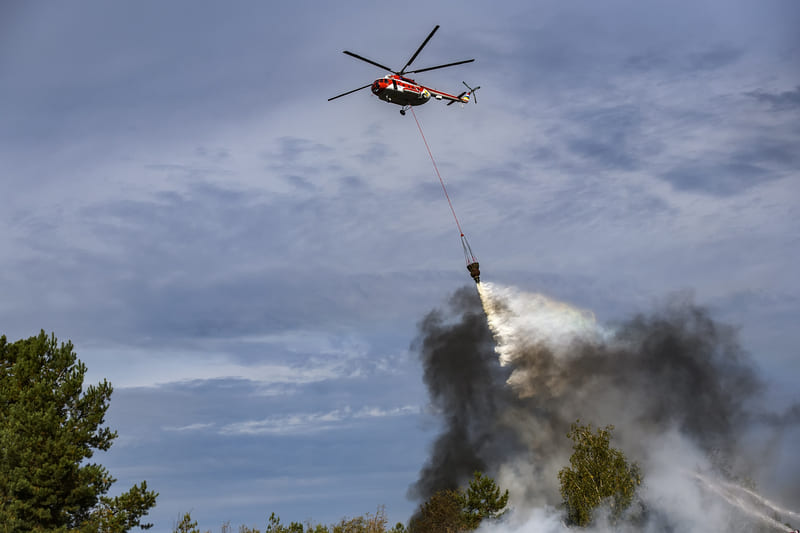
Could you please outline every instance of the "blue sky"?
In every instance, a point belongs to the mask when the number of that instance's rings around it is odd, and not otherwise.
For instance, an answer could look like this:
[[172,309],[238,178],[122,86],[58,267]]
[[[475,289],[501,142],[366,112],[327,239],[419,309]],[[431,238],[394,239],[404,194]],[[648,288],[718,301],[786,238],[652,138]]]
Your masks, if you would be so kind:
[[446,106],[436,101],[415,109],[487,281],[543,293],[593,311],[600,321],[614,321],[651,308],[677,291],[689,291],[720,320],[739,326],[741,340],[770,384],[766,399],[776,410],[798,400],[800,198],[800,5],[793,1],[609,2],[440,3],[402,11],[387,3],[136,2],[4,3],[0,8],[0,326],[10,340],[36,335],[41,328],[73,341],[94,382],[107,377],[115,387],[108,422],[121,436],[102,460],[126,487],[144,478],[161,496],[151,518],[161,532],[190,509],[203,528],[217,528],[224,520],[262,526],[272,510],[286,520],[334,521],[386,506],[391,521],[405,520],[416,504],[406,499],[436,433],[416,355],[410,348],[421,317],[470,280],[464,268],[457,232],[413,119],[364,91],[330,102],[325,99],[378,78],[385,72],[341,54],[346,49],[399,69],[436,24],[442,27],[414,63],[417,68],[475,57],[475,63],[419,74],[417,80],[456,93],[462,82],[481,85],[478,105]]

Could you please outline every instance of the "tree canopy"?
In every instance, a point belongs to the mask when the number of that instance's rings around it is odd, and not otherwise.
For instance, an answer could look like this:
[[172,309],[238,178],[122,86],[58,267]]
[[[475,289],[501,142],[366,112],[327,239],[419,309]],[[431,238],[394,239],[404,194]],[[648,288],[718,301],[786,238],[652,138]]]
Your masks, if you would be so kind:
[[476,529],[484,519],[492,520],[500,518],[505,513],[509,495],[508,489],[502,493],[493,479],[479,472],[475,472],[472,480],[471,480],[464,496],[462,514],[468,529]]
[[410,522],[409,531],[413,533],[454,533],[473,530],[477,529],[483,520],[499,519],[505,512],[509,494],[507,490],[502,492],[493,479],[480,472],[475,472],[466,490],[456,489],[441,490],[433,494],[421,507],[418,513]]
[[462,491],[450,489],[446,489],[435,492],[420,508],[418,514],[411,519],[409,526],[410,533],[455,533],[467,530],[463,514],[464,497]]
[[581,425],[579,420],[573,423],[567,435],[574,443],[569,467],[565,467],[559,471],[560,490],[567,513],[568,523],[586,527],[591,521],[593,511],[606,501],[610,504],[612,518],[619,518],[624,510],[632,503],[636,489],[641,483],[642,479],[639,467],[636,463],[629,464],[622,452],[610,446],[610,440],[614,426],[607,426],[594,433],[591,425]]
[[0,520],[6,532],[27,531],[88,532],[125,532],[135,527],[149,528],[140,521],[155,504],[157,493],[148,490],[145,480],[117,497],[105,496],[115,480],[103,465],[89,461],[96,450],[107,451],[118,434],[103,425],[113,387],[106,381],[83,388],[86,366],[78,360],[71,342],[59,344],[54,334],[48,337],[42,330],[38,336],[9,343],[4,335],[0,337]]

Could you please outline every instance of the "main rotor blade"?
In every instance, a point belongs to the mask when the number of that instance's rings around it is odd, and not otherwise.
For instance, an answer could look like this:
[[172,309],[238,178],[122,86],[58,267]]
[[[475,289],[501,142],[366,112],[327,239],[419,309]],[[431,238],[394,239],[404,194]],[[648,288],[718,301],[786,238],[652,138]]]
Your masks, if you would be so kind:
[[473,62],[475,59],[470,59],[468,60],[460,61],[446,64],[432,67],[425,68],[407,72],[406,74],[410,74],[423,72],[443,68],[463,64]]
[[346,50],[342,53],[361,60],[383,69],[387,71],[395,73],[392,69],[381,64]]
[[405,71],[406,68],[408,68],[435,33],[439,29],[439,25],[436,25],[432,31],[405,65],[398,74],[402,75]]
[[366,85],[358,88],[338,95],[328,99],[328,101],[330,101],[341,97],[361,90],[371,86],[373,84],[371,83],[370,83]]

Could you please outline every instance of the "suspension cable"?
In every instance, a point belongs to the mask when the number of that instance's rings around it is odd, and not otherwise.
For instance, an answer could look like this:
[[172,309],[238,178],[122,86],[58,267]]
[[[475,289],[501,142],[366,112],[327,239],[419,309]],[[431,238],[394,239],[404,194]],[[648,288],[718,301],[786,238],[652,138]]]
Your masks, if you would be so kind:
[[463,238],[464,235],[461,226],[457,217],[448,193],[431,151],[415,113],[413,106],[410,109],[417,125],[435,170],[437,176],[439,180],[447,200],[449,206],[454,218],[460,234]]
[[479,264],[472,251],[468,241],[461,227],[445,185],[437,166],[434,158],[412,106],[409,106],[431,160],[437,176],[439,180],[460,234],[460,239],[466,262],[466,267],[476,284],[480,284],[480,275]]
[[422,138],[446,198],[451,211],[460,234],[460,237],[465,256],[466,262],[469,264],[477,261],[474,255],[463,231],[446,188],[445,184],[441,175],[423,131],[412,106],[410,109],[417,125]]

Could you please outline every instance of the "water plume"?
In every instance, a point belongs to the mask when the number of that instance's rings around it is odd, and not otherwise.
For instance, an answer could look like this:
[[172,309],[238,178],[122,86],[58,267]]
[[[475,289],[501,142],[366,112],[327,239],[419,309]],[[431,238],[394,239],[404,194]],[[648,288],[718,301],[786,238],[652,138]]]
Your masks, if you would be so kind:
[[[694,477],[699,480],[707,487],[733,506],[746,514],[767,525],[779,530],[785,531],[790,533],[794,530],[770,516],[766,514],[765,510],[759,509],[756,504],[767,501],[754,492],[737,485],[718,480],[712,479],[695,472]],[[786,515],[797,519],[799,515],[790,511],[783,511]],[[768,506],[774,513],[778,509]]]
[[776,503],[765,498],[751,489],[725,481],[718,481],[718,483],[731,492],[737,492],[745,494],[755,502],[772,511],[773,512],[789,519],[795,520],[800,522],[800,513],[794,512],[780,506]]

